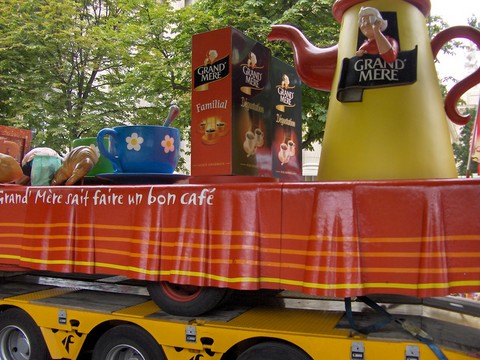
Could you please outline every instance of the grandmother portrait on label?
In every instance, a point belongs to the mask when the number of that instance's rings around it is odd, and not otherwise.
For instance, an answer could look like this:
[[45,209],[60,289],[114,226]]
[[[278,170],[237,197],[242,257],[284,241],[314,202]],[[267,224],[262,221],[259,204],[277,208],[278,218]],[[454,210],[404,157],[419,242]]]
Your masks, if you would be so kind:
[[397,58],[399,50],[399,46],[397,40],[383,34],[388,25],[387,20],[384,20],[380,12],[376,8],[370,7],[361,7],[358,17],[359,27],[362,34],[367,38],[356,52],[356,56],[362,56],[366,54],[379,54],[386,62],[390,63],[394,62]]

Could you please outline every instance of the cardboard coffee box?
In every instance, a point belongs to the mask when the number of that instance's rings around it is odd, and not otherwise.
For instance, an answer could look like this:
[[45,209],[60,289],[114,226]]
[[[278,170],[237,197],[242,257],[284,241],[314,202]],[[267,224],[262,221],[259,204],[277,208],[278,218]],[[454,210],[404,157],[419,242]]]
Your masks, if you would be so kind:
[[229,27],[195,35],[192,39],[192,53],[191,172],[193,176],[226,175],[244,175],[274,177],[285,180],[301,180],[301,83],[294,68],[272,56],[268,48],[233,28]]
[[301,82],[295,69],[286,63],[272,56],[270,66],[270,80],[271,106],[273,127],[272,140],[272,175],[277,178],[289,181],[298,181],[302,180],[302,110],[301,106],[302,102],[302,95]]
[[191,171],[192,175],[239,175],[272,176],[271,137],[272,129],[270,100],[268,88],[269,67],[271,56],[269,49],[235,29],[230,27],[194,35],[192,39],[192,98]]

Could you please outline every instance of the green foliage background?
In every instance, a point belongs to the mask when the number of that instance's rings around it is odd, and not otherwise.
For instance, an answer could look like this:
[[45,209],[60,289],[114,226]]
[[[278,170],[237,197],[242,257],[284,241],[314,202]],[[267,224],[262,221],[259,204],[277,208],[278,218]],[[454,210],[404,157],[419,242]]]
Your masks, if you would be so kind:
[[[162,124],[172,103],[178,104],[182,111],[174,126],[183,130],[182,138],[189,140],[191,65],[191,39],[194,34],[228,26],[232,26],[271,48],[273,55],[291,63],[293,59],[292,50],[285,42],[265,42],[272,23],[290,24],[300,29],[311,42],[320,47],[327,47],[338,43],[339,24],[333,19],[331,11],[334,0],[199,0],[193,5],[175,11],[169,0],[2,0],[0,8],[0,124],[30,129],[34,132],[33,146],[47,146],[65,154],[72,139],[95,135],[101,128],[127,124]],[[322,141],[329,94],[303,86],[303,96],[304,148],[310,148],[313,141]],[[446,26],[439,18],[431,18],[430,25],[432,35]]]

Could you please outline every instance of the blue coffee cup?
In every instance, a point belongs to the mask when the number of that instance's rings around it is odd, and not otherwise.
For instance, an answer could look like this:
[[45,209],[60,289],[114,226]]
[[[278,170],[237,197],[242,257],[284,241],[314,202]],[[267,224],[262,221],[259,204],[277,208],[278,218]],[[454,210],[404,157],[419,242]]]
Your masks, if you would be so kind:
[[[110,128],[105,128],[99,131],[97,138],[97,142],[100,153],[108,159],[112,164],[114,173],[164,173],[169,174],[173,173],[178,163],[180,155],[180,131],[176,128],[154,125],[133,125],[131,126],[121,126]],[[104,136],[109,136],[110,142],[109,150],[104,146]]]

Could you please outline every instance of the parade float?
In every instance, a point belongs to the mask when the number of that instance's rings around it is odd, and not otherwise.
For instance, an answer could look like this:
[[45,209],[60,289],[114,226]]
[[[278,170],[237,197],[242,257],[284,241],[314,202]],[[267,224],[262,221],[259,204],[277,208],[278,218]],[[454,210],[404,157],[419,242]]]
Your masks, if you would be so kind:
[[[250,96],[265,88],[280,89],[282,94],[296,84],[280,79],[255,88],[251,81],[265,70],[252,68],[252,48],[242,47],[233,53],[220,53],[219,44],[211,42],[198,63],[192,63],[192,75],[207,74],[212,86],[231,76],[234,63],[245,64],[243,84],[237,79],[229,86],[240,86],[243,99],[236,105],[239,116],[219,121],[220,115],[203,116],[202,109],[228,111],[229,91],[219,92],[202,108],[201,100],[192,107],[192,129],[199,144],[192,148],[192,166],[200,175],[189,176],[173,173],[178,157],[179,135],[171,125],[104,128],[96,138],[101,154],[113,162],[113,172],[96,174],[94,183],[58,186],[37,186],[8,183],[0,184],[0,260],[4,271],[43,271],[73,274],[109,274],[147,281],[151,296],[164,311],[193,317],[213,309],[226,298],[231,290],[289,290],[311,295],[344,298],[374,294],[392,294],[427,297],[480,291],[480,225],[475,216],[480,210],[480,179],[458,179],[446,122],[446,112],[453,121],[468,122],[454,108],[461,93],[480,81],[479,70],[457,85],[447,97],[445,113],[434,66],[434,57],[444,42],[460,35],[480,44],[480,31],[467,27],[448,28],[431,41],[424,25],[431,6],[429,0],[336,0],[332,12],[341,25],[339,45],[328,49],[316,49],[294,26],[274,25],[268,40],[286,40],[293,45],[298,76],[307,85],[332,92],[317,182],[284,181],[289,166],[299,166],[289,143],[295,131],[279,131],[277,146],[275,132],[264,124],[273,119],[257,119],[266,107]],[[237,146],[248,169],[261,168],[261,173],[235,173],[231,148]],[[96,161],[91,155],[80,168],[61,164],[68,174],[89,172]],[[276,160],[281,162],[279,177],[272,176]],[[194,158],[199,145],[208,148],[200,158]],[[221,161],[205,162],[205,156],[223,156]],[[209,151],[225,140],[230,147]],[[251,124],[236,129],[235,119]],[[212,174],[207,171],[210,167],[228,169]],[[386,39],[386,50],[373,42]],[[103,145],[109,136],[110,148]],[[192,84],[192,92],[200,91]]]

